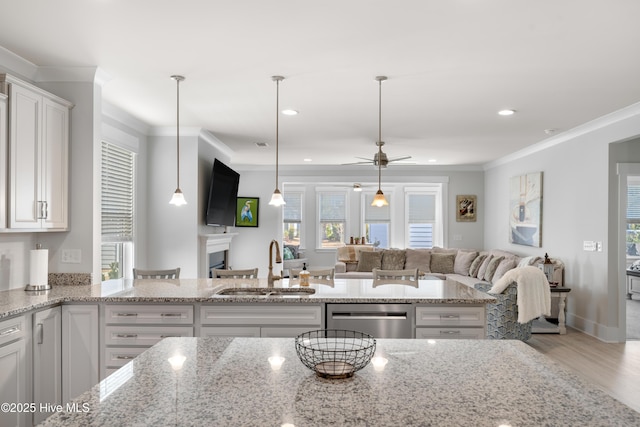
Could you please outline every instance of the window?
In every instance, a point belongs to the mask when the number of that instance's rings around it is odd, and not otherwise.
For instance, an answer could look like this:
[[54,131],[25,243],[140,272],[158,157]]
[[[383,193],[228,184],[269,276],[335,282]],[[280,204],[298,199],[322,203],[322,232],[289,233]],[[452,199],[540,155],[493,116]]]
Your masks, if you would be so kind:
[[390,206],[377,207],[371,206],[375,193],[362,193],[363,219],[366,241],[380,248],[389,248],[390,240],[390,225],[391,221],[390,212]]
[[133,255],[134,215],[134,153],[110,143],[102,142],[101,211],[102,244],[101,251],[102,279],[105,280],[131,276]]
[[406,189],[405,196],[407,233],[408,248],[430,248],[434,246],[443,246],[443,228],[441,206],[442,186],[438,184],[433,186],[422,189]]
[[286,203],[283,209],[283,241],[285,245],[290,245],[300,247],[302,242],[302,236],[301,236],[303,212],[302,213],[303,199],[303,192],[299,191],[290,191],[286,190],[283,197]]
[[627,230],[626,234],[627,250],[627,255],[632,256],[636,256],[640,255],[640,182],[637,177],[628,177],[627,194],[627,212],[626,216],[627,220]]
[[318,234],[319,248],[335,248],[343,245],[346,231],[347,205],[347,200],[346,191],[318,191],[318,209],[319,227]]

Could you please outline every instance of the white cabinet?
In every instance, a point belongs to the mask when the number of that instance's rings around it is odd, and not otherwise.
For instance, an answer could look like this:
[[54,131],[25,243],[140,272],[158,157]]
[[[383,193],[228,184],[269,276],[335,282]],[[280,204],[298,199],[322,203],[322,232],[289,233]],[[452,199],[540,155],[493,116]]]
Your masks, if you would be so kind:
[[61,318],[63,313],[60,306],[33,313],[33,334],[32,338],[33,358],[33,401],[38,408],[33,414],[33,425],[39,424],[52,413],[48,412],[39,412],[40,404],[62,404],[62,379],[61,375],[62,363],[61,339],[62,325]]
[[63,404],[82,393],[88,390],[99,382],[99,312],[97,304],[71,304],[62,306],[62,398]]
[[194,337],[194,309],[192,305],[145,304],[105,304],[104,309],[104,334],[101,369],[101,378],[104,378],[118,368],[122,367],[141,353],[161,340],[168,337]]
[[275,304],[219,304],[217,305],[203,305],[200,310],[201,336],[249,336],[272,337],[294,337],[304,332],[315,329],[323,328],[322,305],[312,305],[290,304],[279,305]]
[[486,335],[485,305],[477,306],[467,305],[463,306],[449,305],[418,305],[416,308],[416,326],[415,337],[419,339],[421,338],[432,339],[485,339]]
[[7,228],[7,203],[6,205],[8,186],[7,184],[8,180],[8,147],[7,143],[8,133],[8,119],[7,96],[0,93],[0,230]]
[[66,230],[68,226],[68,187],[69,111],[72,105],[68,102],[36,87],[6,74],[1,74],[0,79],[3,91],[9,98],[8,114],[9,130],[8,142],[9,148],[9,195],[8,218],[9,228],[23,230]]
[[0,411],[0,425],[9,427],[18,426],[26,426],[31,424],[31,413],[27,411],[21,412],[17,411],[17,405],[28,404],[30,400],[29,381],[29,376],[30,369],[27,349],[28,345],[27,335],[28,331],[28,323],[25,315],[0,322],[0,403],[12,405],[7,409],[15,409],[11,411]]

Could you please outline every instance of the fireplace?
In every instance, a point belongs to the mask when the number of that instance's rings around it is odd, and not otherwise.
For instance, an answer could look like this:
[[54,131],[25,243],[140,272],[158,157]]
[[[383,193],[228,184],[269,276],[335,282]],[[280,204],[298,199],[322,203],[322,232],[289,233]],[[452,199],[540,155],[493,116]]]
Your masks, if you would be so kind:
[[[228,250],[223,251],[213,252],[208,254],[209,262],[208,261],[209,273],[213,268],[218,269],[226,269],[228,264]],[[212,274],[209,274],[210,279]]]
[[200,236],[199,265],[199,277],[204,278],[209,278],[211,268],[221,268],[225,269],[229,267],[229,253],[232,238],[238,233],[222,233],[220,234],[209,234]]

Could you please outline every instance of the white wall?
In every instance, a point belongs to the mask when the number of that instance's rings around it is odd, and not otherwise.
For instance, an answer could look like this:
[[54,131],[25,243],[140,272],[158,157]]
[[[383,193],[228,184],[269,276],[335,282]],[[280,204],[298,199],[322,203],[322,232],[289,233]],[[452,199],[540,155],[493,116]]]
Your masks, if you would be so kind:
[[[561,259],[565,264],[565,284],[572,288],[567,304],[568,324],[607,341],[616,341],[619,334],[617,320],[618,283],[616,265],[610,262],[617,259],[617,235],[612,233],[608,223],[612,217],[610,206],[616,206],[617,196],[610,191],[609,144],[640,134],[640,108],[636,105],[619,113],[589,123],[539,145],[542,151],[528,150],[488,166],[485,175],[485,247],[506,249],[525,255],[542,255],[546,252],[552,257]],[[509,178],[534,171],[543,171],[542,247],[538,248],[509,244],[508,237]],[[603,252],[583,252],[583,241],[603,241]]]

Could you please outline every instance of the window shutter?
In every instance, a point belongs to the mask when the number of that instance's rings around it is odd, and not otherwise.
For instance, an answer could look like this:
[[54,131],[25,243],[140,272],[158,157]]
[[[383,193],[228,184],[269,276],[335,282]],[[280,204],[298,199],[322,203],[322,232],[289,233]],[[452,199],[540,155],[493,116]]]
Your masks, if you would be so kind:
[[435,196],[426,194],[408,194],[408,219],[409,223],[427,223],[435,220]]
[[320,222],[346,222],[346,200],[345,193],[338,193],[322,192],[319,194],[320,216]]
[[390,222],[390,205],[380,207],[370,206],[374,198],[375,194],[364,194],[364,219],[365,223],[386,222]]
[[102,234],[102,242],[118,242],[133,241],[133,226],[134,176],[134,153],[112,144],[102,142],[102,182],[101,186],[102,192],[101,198],[102,206],[101,210]]
[[627,188],[627,223],[640,223],[640,184],[629,184]]
[[283,209],[283,222],[288,223],[302,223],[302,193],[296,192],[286,192],[283,196],[286,203]]

